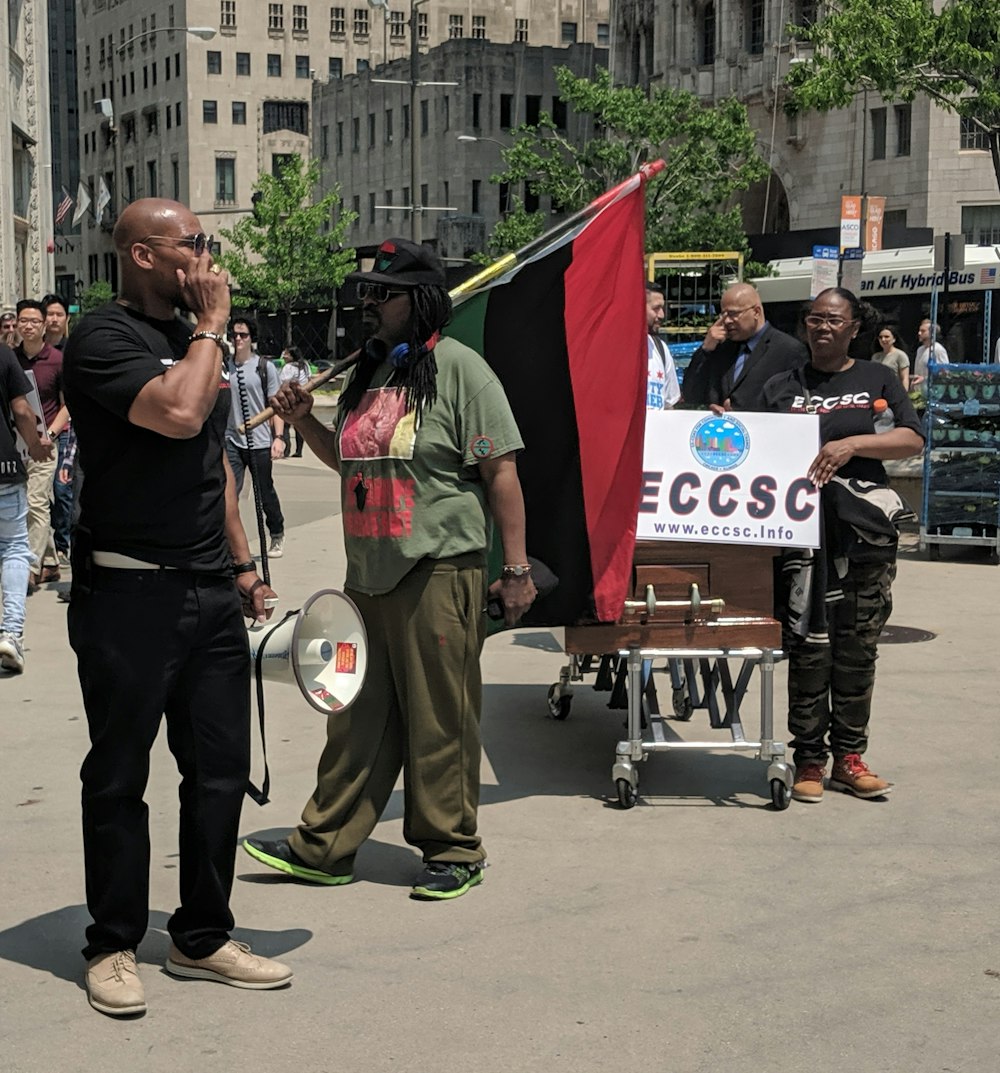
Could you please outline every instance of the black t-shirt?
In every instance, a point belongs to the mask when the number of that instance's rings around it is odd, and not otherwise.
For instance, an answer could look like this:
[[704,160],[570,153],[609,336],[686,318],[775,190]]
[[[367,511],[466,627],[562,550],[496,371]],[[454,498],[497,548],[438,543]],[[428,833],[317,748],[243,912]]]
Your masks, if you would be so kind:
[[163,565],[209,571],[227,570],[231,561],[225,534],[225,473],[223,464],[224,436],[230,405],[228,376],[223,374],[215,407],[199,433],[191,439],[173,439],[128,422],[128,411],[144,386],[187,353],[191,327],[180,319],[158,322],[112,301],[82,319],[66,343],[63,389],[79,443],[80,463],[86,477],[81,490],[81,526],[91,532],[94,549],[121,553]]
[[0,486],[25,483],[26,473],[16,445],[15,430],[11,404],[15,398],[27,395],[31,389],[30,383],[21,369],[15,354],[6,346],[0,345]]
[[[813,412],[820,414],[820,438],[822,443],[858,435],[875,434],[875,399],[884,398],[892,412],[895,426],[909,428],[922,435],[919,419],[894,370],[875,362],[855,361],[848,369],[835,373],[819,371],[810,363],[799,369],[777,375],[769,380],[764,388],[765,409],[772,412],[791,413]],[[886,484],[887,478],[881,460],[855,456],[838,470],[838,476]]]

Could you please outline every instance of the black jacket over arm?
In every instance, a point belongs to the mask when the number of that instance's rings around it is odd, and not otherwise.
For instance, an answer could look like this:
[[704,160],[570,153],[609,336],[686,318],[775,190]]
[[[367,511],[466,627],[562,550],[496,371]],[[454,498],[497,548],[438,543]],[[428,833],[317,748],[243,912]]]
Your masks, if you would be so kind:
[[700,346],[693,356],[684,377],[682,391],[684,405],[695,408],[706,408],[712,404],[722,405],[728,398],[733,411],[763,411],[763,387],[772,376],[800,367],[810,359],[807,348],[796,339],[768,325],[749,357],[738,380],[734,380],[733,373],[742,343],[728,340],[719,344],[714,351],[706,352]]

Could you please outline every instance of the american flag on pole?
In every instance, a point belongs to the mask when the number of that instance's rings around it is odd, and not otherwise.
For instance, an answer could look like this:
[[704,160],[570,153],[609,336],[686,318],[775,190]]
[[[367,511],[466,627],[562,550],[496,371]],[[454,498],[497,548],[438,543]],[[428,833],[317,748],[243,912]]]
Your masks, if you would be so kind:
[[63,186],[62,191],[63,196],[57,207],[55,215],[55,225],[57,226],[61,224],[68,214],[73,204],[73,199]]

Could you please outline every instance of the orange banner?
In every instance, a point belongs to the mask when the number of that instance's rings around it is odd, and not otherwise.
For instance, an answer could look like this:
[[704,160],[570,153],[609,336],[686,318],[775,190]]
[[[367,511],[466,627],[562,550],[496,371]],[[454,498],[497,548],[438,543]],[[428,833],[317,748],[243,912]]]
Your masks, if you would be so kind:
[[841,197],[840,238],[840,251],[861,247],[862,197],[850,195]]
[[876,251],[883,249],[883,224],[886,198],[878,196],[868,196],[866,200],[865,240],[864,245],[866,251]]

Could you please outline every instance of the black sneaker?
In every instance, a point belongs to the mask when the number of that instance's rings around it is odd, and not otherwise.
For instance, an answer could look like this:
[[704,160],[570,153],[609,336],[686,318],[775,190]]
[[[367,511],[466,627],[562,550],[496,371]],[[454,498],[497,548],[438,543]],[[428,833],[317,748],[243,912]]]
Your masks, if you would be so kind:
[[466,864],[455,862],[428,862],[411,889],[411,897],[424,900],[444,900],[458,897],[483,881],[484,862]]
[[336,875],[311,867],[294,852],[286,839],[272,841],[244,838],[243,847],[250,856],[268,866],[300,880],[325,885],[342,885],[352,882],[353,874]]

